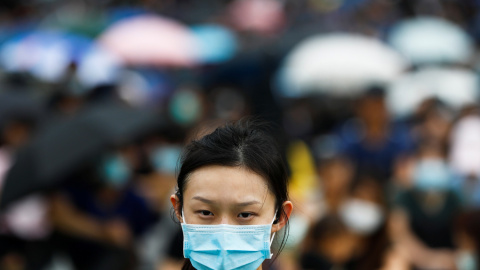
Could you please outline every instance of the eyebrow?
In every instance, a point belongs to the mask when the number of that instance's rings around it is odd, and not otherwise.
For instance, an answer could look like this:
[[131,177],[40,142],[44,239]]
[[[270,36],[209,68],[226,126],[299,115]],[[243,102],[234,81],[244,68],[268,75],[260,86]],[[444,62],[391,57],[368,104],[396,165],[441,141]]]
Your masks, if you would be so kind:
[[[241,207],[257,204],[261,204],[262,203],[256,200],[252,200],[252,201],[243,202],[239,203],[236,203],[236,206]],[[215,204],[215,201],[204,198],[199,196],[196,196],[191,199],[193,199],[198,200],[207,204]]]

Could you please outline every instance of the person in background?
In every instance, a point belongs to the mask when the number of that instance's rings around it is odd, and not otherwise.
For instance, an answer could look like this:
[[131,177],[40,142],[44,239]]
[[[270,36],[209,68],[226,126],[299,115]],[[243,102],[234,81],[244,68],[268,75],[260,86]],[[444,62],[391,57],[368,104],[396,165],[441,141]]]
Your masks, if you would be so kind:
[[359,173],[349,190],[348,194],[340,204],[337,212],[330,212],[314,225],[305,239],[300,260],[302,269],[326,270],[331,269],[379,269],[383,266],[389,246],[385,225],[386,207],[382,187],[374,177],[368,173]]
[[181,126],[169,123],[166,128],[153,133],[140,143],[140,162],[142,165],[136,171],[139,176],[135,183],[145,198],[154,203],[160,212],[168,209],[170,192],[174,189],[176,181],[175,176],[178,169],[180,157],[186,134],[185,130]]
[[177,256],[171,254],[172,239],[175,239],[181,236],[181,231],[171,219],[171,211],[169,198],[175,188],[176,182],[176,175],[179,165],[180,157],[184,142],[185,134],[183,129],[176,125],[169,125],[165,130],[161,130],[146,139],[142,146],[144,158],[148,161],[148,166],[138,178],[136,182],[139,189],[144,198],[153,203],[160,214],[160,221],[142,237],[141,251],[144,263],[141,267],[151,269],[156,268],[164,270],[173,269],[179,269],[183,263],[183,258],[181,253],[182,247],[182,239],[173,242],[180,243],[180,254]]
[[102,270],[135,269],[137,263],[134,248],[135,240],[157,221],[158,213],[147,200],[140,195],[133,184],[133,168],[136,163],[133,146],[127,146],[104,153],[104,154],[93,166],[79,172],[62,193],[56,195],[53,200],[52,213],[54,224],[58,232],[58,242],[61,249],[66,252],[76,269],[97,269]]
[[[49,216],[49,205],[47,197],[41,194],[32,194],[9,205],[4,211],[0,212],[0,269],[19,269],[34,270],[41,269],[46,266],[50,262],[53,252],[51,237],[52,228]],[[8,116],[2,124],[1,131],[0,164],[0,191],[7,172],[14,161],[16,151],[21,147],[28,142],[37,125],[36,117],[22,113]]]
[[349,195],[354,172],[351,162],[347,159],[339,155],[328,160],[323,160],[318,169],[319,173],[322,196],[325,212],[330,213],[336,213],[344,201]]
[[416,157],[411,171],[412,187],[401,192],[394,204],[390,219],[389,226],[390,235],[396,246],[406,257],[411,265],[417,269],[455,269],[455,262],[454,251],[455,247],[454,238],[454,221],[461,208],[460,201],[456,193],[451,189],[452,179],[452,173],[446,162],[442,151],[435,145],[423,143]]
[[378,179],[382,184],[386,184],[392,175],[395,164],[401,157],[411,152],[413,148],[413,143],[410,132],[407,128],[402,125],[394,123],[391,121],[385,99],[385,94],[382,88],[375,87],[368,90],[363,96],[359,98],[355,117],[343,124],[337,134],[341,153],[351,160],[354,166],[355,170],[364,171],[366,170],[371,171],[379,175]]
[[416,145],[419,145],[425,142],[427,142],[432,145],[436,145],[439,149],[443,150],[447,147],[452,121],[455,115],[452,110],[448,108],[446,104],[440,100],[435,98],[428,98],[422,102],[412,117],[411,123],[413,136]]
[[[420,155],[432,157],[442,157],[447,155],[449,134],[451,126],[451,122],[454,116],[452,111],[442,102],[435,98],[428,98],[423,101],[412,116],[408,118],[407,122],[410,128],[415,151],[424,153]],[[390,203],[395,203],[395,199],[399,194],[408,189],[412,188],[413,184],[412,179],[412,170],[416,161],[415,152],[402,156],[397,160],[389,189],[391,199]]]

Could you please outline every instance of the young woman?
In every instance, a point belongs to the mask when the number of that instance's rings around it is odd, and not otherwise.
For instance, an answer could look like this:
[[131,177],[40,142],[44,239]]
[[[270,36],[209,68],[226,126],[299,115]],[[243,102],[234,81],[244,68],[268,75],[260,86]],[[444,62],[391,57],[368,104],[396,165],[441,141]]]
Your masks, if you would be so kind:
[[262,269],[262,261],[272,258],[270,247],[276,232],[286,225],[293,208],[287,194],[287,172],[283,157],[271,134],[265,125],[252,120],[242,120],[218,128],[212,133],[190,143],[186,148],[182,157],[182,162],[177,181],[177,192],[170,197],[177,217],[181,221],[184,238],[183,248],[186,261],[183,269],[218,269]]

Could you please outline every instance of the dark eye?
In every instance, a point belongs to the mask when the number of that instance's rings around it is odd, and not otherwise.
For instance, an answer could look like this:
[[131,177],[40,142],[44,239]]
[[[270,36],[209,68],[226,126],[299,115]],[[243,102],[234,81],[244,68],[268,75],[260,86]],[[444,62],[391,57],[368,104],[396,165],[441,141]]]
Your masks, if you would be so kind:
[[246,219],[247,218],[253,217],[252,216],[253,214],[252,213],[244,212],[242,214],[241,212],[238,216],[238,217]]
[[212,215],[213,217],[213,213],[207,210],[203,210],[199,211],[201,215],[208,216]]

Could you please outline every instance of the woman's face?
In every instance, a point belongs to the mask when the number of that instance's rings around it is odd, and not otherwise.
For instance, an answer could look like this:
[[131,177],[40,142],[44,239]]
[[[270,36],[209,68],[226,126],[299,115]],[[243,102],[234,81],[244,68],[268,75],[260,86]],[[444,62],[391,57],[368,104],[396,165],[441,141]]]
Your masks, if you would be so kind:
[[[219,224],[242,225],[250,225],[271,224],[274,218],[275,212],[275,200],[274,196],[268,188],[266,180],[264,178],[253,172],[241,167],[208,166],[199,169],[195,171],[189,176],[183,196],[183,211],[185,218],[184,222],[191,224],[199,224],[212,225]],[[177,216],[181,213],[182,209],[178,209],[177,199],[172,196],[172,203],[176,206]]]

